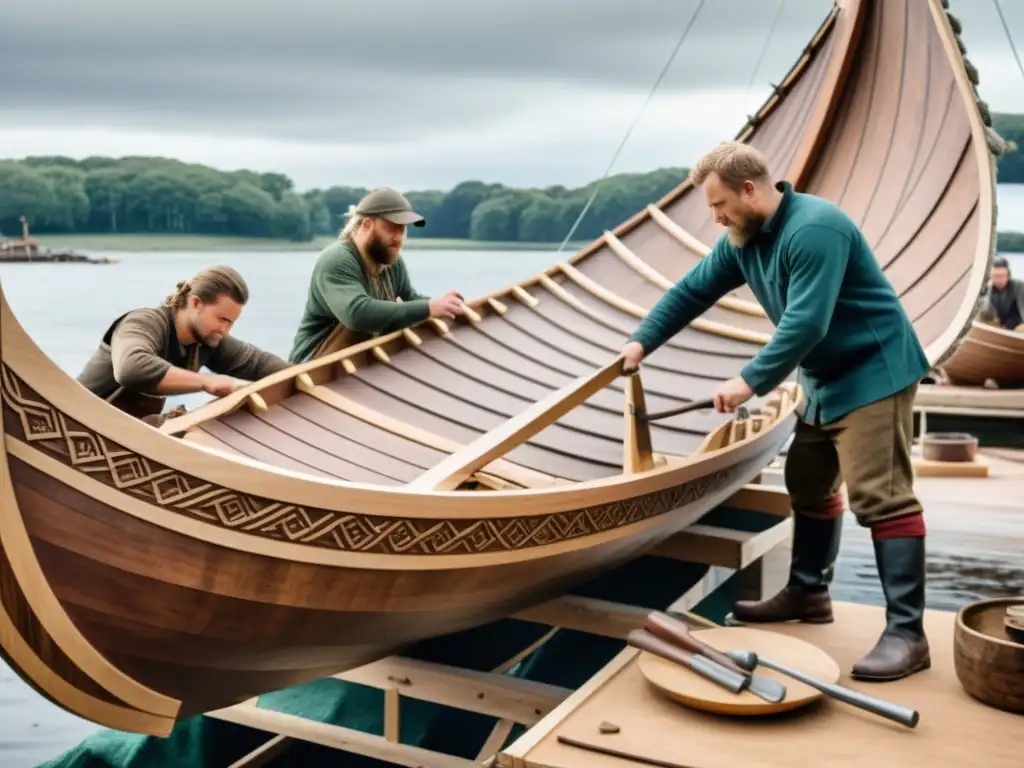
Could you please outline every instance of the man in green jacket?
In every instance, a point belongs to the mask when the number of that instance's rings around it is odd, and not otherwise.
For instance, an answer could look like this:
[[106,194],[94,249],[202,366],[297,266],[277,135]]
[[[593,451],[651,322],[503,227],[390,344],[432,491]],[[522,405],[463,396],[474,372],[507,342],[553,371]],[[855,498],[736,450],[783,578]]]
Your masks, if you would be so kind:
[[763,397],[796,370],[806,398],[785,463],[785,481],[795,515],[789,584],[776,596],[760,602],[738,601],[732,617],[741,622],[805,621],[823,624],[834,620],[828,590],[839,548],[843,505],[840,488],[845,478],[851,507],[860,524],[871,529],[876,561],[887,604],[886,627],[873,650],[852,668],[855,679],[894,680],[930,667],[929,647],[922,625],[925,602],[925,529],[921,505],[914,492],[911,458],[912,407],[918,383],[930,365],[898,297],[857,226],[839,207],[821,198],[794,192],[789,182],[772,184],[766,159],[756,148],[737,142],[725,142],[699,161],[690,179],[703,190],[716,222],[728,228],[709,254],[665,294],[644,319],[622,351],[627,369],[632,369],[724,295],[747,282],[776,329],[762,351],[715,394],[715,409],[730,413],[755,394]]
[[314,266],[307,300],[294,341],[290,359],[292,363],[299,363],[337,351],[370,338],[405,328],[428,318],[450,318],[462,313],[462,296],[453,290],[433,299],[414,291],[400,251],[408,225],[425,226],[425,218],[414,212],[409,201],[393,188],[381,187],[367,194],[350,213],[350,218],[337,240],[323,250]]

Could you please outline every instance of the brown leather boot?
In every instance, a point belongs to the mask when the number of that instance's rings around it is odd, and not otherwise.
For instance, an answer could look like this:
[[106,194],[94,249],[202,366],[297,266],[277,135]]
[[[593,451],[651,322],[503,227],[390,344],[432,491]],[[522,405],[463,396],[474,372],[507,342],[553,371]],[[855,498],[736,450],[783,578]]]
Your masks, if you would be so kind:
[[852,667],[851,675],[854,679],[866,681],[893,681],[929,668],[930,664],[929,645],[923,629],[923,616],[925,608],[925,537],[876,540],[874,546],[879,575],[887,605],[886,616],[887,624],[874,649]]
[[787,586],[773,597],[760,601],[736,601],[732,613],[726,617],[726,623],[752,623],[794,621],[813,623],[832,623],[833,617],[828,585],[832,578],[842,531],[842,516],[825,519],[794,513],[794,523],[790,574]]

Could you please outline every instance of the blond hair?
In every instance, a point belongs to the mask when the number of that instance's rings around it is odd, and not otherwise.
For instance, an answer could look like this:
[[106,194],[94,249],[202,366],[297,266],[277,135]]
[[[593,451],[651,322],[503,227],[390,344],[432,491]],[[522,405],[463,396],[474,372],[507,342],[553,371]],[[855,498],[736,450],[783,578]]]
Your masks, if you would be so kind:
[[339,238],[344,241],[352,239],[362,223],[367,217],[365,214],[357,213],[355,204],[350,206],[346,214],[348,220],[339,233]]
[[247,284],[236,270],[228,266],[216,266],[201,271],[189,280],[179,282],[176,287],[176,291],[165,298],[164,304],[174,309],[180,309],[185,307],[190,296],[195,295],[204,303],[213,303],[221,295],[227,294],[233,300],[241,305],[246,305],[249,295]]
[[770,182],[770,174],[767,159],[764,154],[754,147],[739,141],[727,141],[721,143],[701,158],[689,175],[689,180],[696,186],[702,185],[710,173],[715,172],[729,188],[736,189],[745,181],[760,182]]

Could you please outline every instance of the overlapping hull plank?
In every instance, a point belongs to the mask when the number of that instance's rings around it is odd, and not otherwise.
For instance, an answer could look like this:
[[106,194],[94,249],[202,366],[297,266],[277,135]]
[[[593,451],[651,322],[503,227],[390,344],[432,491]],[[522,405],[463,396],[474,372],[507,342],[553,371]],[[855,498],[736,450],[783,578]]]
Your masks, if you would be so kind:
[[[639,379],[622,379],[617,354],[630,332],[673,281],[698,262],[718,234],[699,195],[685,184],[577,254],[530,279],[471,302],[469,316],[450,323],[428,322],[272,376],[154,430],[103,404],[62,374],[27,337],[5,302],[0,303],[4,441],[0,547],[0,645],[11,662],[43,695],[83,717],[124,730],[165,734],[175,720],[369,662],[417,641],[485,624],[553,597],[658,545],[740,490],[773,459],[793,428],[799,390],[789,385],[751,404],[763,410],[736,419],[704,409],[644,423],[629,406],[661,411],[708,398],[767,343],[773,328],[747,290],[726,298],[650,357]],[[948,351],[968,322],[987,267],[992,229],[991,160],[951,30],[937,2],[840,2],[742,137],[765,149],[779,174],[839,202],[864,226],[935,361]]]
[[[805,173],[802,163],[794,163],[794,145],[818,146],[799,188],[839,204],[859,224],[904,304],[932,362],[939,361],[967,325],[985,279],[986,256],[991,250],[994,178],[981,122],[959,59],[951,67],[952,30],[939,28],[932,3],[897,0],[884,3],[849,3],[837,17],[834,30],[822,42],[784,102],[742,138],[766,152],[778,177],[792,180]],[[623,246],[671,284],[697,264],[723,231],[713,220],[700,191],[686,185],[659,204],[663,216],[650,215],[617,237]],[[606,244],[574,265],[582,272],[647,308],[664,292]],[[767,318],[721,302],[704,316],[740,330],[771,334],[773,325]],[[834,106],[834,117],[824,128],[812,119],[832,93],[805,87],[810,82],[822,82],[841,76],[845,83]],[[753,303],[755,299],[745,285],[732,298]],[[861,34],[842,46],[839,41],[859,25]],[[940,9],[938,21],[948,24]]]
[[1002,389],[1024,389],[1024,333],[1018,330],[1012,331],[975,321],[960,348],[942,365],[942,370],[951,385],[979,387],[991,379]]

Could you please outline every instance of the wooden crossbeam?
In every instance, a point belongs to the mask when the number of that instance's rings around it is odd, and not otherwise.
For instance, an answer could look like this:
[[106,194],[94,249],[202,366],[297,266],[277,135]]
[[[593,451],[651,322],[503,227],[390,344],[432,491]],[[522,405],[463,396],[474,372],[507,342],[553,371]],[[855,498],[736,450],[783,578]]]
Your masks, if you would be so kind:
[[652,550],[649,554],[680,560],[730,568],[738,570],[744,569],[791,536],[792,528],[792,517],[786,517],[763,532],[740,531],[713,525],[695,524]]
[[783,488],[772,486],[748,484],[735,493],[732,497],[723,502],[723,506],[746,510],[757,511],[787,517],[792,514],[791,503],[788,492]]
[[621,374],[622,358],[618,358],[588,376],[580,377],[533,404],[525,410],[456,451],[409,483],[407,487],[417,489],[448,490],[455,489],[478,470],[489,464],[549,426],[571,410],[605,387]]
[[387,690],[394,689],[401,696],[468,710],[529,725],[536,722],[571,693],[569,689],[494,673],[477,671],[397,656],[393,656],[335,675],[336,679]]

